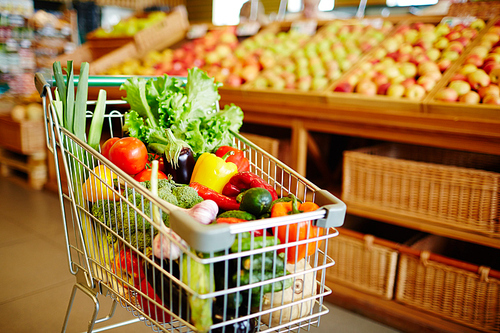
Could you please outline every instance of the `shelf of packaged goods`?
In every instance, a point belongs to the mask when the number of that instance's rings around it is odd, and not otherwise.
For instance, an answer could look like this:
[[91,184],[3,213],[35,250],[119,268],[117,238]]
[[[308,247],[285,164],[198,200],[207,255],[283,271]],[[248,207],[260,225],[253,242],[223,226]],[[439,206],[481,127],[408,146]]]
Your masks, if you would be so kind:
[[326,297],[325,300],[339,306],[394,328],[403,332],[412,333],[475,333],[480,331],[446,320],[433,314],[415,309],[399,303],[393,300],[386,300],[376,296],[370,295],[342,285],[329,282],[327,277],[327,284],[332,290],[332,294]]

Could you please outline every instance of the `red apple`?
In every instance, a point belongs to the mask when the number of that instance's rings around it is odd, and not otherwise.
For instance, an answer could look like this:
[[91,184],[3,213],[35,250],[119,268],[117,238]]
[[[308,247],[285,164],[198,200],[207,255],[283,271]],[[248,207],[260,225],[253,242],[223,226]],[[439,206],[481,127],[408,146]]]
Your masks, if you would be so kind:
[[421,86],[416,84],[409,87],[405,90],[405,92],[404,96],[411,100],[422,100],[425,96],[426,92],[424,88]]
[[469,74],[474,72],[478,70],[478,69],[475,65],[471,64],[465,64],[460,68],[459,73],[464,75],[467,76]]
[[464,64],[468,64],[469,63],[475,65],[476,67],[480,67],[483,65],[484,61],[478,54],[469,54],[464,61]]
[[437,63],[438,66],[440,71],[443,72],[449,68],[451,66],[452,62],[450,59],[440,59]]
[[494,84],[491,84],[486,87],[482,87],[478,89],[479,96],[482,98],[483,98],[487,95],[492,94],[490,95],[495,95],[500,96],[500,90],[499,86]]
[[500,68],[493,68],[490,73],[489,75],[491,82],[496,83],[500,83]]
[[405,92],[405,87],[400,84],[391,84],[387,90],[386,95],[393,98],[399,98],[403,96]]
[[469,83],[474,90],[476,90],[480,87],[485,87],[489,85],[491,81],[490,77],[484,70],[480,69],[477,70],[467,75],[467,78]]
[[460,54],[463,50],[464,49],[464,45],[458,41],[451,41],[445,49],[445,51],[454,51]]
[[406,88],[404,89],[406,89],[416,84],[416,82],[415,78],[408,78],[404,80],[400,83],[400,84]]
[[500,54],[498,53],[489,53],[484,60],[485,63],[492,61],[493,62],[500,63]]
[[489,48],[488,48],[484,46],[474,46],[469,52],[469,54],[476,54],[483,59],[487,56],[489,52]]
[[486,73],[490,75],[493,70],[497,68],[500,68],[500,63],[497,63],[490,61],[484,64],[482,68]]
[[461,102],[467,104],[479,104],[481,100],[481,99],[478,93],[474,91],[470,91],[466,93],[459,97],[459,102]]
[[379,95],[386,95],[388,90],[391,85],[391,83],[387,82],[389,83],[385,83],[378,86],[377,93]]
[[432,77],[425,75],[418,78],[417,83],[418,84],[424,88],[426,92],[428,92],[433,89],[436,84],[437,81],[432,78]]
[[419,64],[418,67],[418,74],[420,75],[424,75],[427,73],[435,71],[440,71],[438,65],[434,62],[429,60],[429,61],[424,62]]
[[368,79],[361,79],[356,86],[355,91],[356,92],[365,95],[369,96],[373,96],[377,94],[377,86],[375,83]]
[[463,95],[470,91],[471,91],[471,87],[469,83],[465,81],[457,80],[456,80],[449,83],[448,87],[456,91],[459,96]]
[[500,105],[500,97],[498,96],[489,94],[484,97],[482,101],[483,104],[487,104]]
[[457,73],[455,74],[451,77],[449,81],[451,82],[457,80],[467,81],[467,77],[464,75],[460,73]]
[[438,91],[435,96],[435,99],[441,101],[451,102],[456,101],[458,100],[458,96],[457,92],[454,89],[447,87]]
[[346,92],[348,93],[353,92],[353,86],[348,82],[341,82],[337,84],[334,90],[334,91],[339,92]]

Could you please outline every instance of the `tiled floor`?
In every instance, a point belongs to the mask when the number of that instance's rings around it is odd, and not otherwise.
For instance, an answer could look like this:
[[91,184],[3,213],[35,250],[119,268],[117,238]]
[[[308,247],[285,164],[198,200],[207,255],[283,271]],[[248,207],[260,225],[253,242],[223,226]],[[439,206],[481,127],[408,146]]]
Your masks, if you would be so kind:
[[[69,270],[59,200],[58,196],[52,192],[31,190],[20,180],[0,177],[0,262],[1,266],[0,283],[0,332],[18,333],[31,332],[57,332],[61,330],[69,298],[75,279]],[[313,333],[332,332],[351,333],[363,332],[374,333],[395,333],[395,330],[334,306],[329,306],[331,312],[322,318],[320,328],[312,328]],[[92,312],[92,303],[88,297],[78,292],[71,315],[67,332],[76,332],[85,331]],[[111,330],[113,332],[151,332],[151,329],[141,322]],[[134,318],[124,309],[119,306],[111,322],[115,323]],[[101,315],[106,315],[111,303],[109,298],[101,297]]]

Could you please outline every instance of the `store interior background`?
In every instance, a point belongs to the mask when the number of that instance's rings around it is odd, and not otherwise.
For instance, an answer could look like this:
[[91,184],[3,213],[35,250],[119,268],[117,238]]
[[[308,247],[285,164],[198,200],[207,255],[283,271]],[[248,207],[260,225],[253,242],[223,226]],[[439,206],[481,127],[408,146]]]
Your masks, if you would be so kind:
[[[56,331],[60,329],[74,280],[68,269],[58,196],[53,190],[33,190],[27,184],[26,175],[22,172],[15,172],[7,177],[0,177],[0,224],[5,228],[0,237],[0,257],[7,273],[0,278],[1,291],[0,306],[0,331],[11,332],[41,332]],[[341,195],[343,164],[342,152],[387,142],[381,140],[343,135],[322,133],[311,131],[310,134],[321,150],[321,160],[308,156],[306,177],[319,186],[327,189],[337,196]],[[68,5],[52,1],[34,1],[35,10],[58,10],[62,7],[68,7],[76,10],[78,19],[78,40],[75,47],[85,42],[86,34],[100,26],[108,27],[133,14],[134,10],[110,6],[99,7],[90,1],[74,2]],[[350,332],[390,333],[399,331],[389,326],[381,313],[369,318],[357,313],[352,305],[344,308],[332,302],[327,304],[331,311],[322,321],[319,329],[313,329],[312,332]],[[187,0],[186,5],[193,23],[210,21],[215,25],[239,24],[239,11],[245,0],[201,0],[193,1]],[[436,4],[436,0],[369,0],[365,15],[403,15],[424,10]],[[287,164],[291,163],[290,145],[291,129],[246,123],[241,127],[243,132],[272,137],[280,141],[279,159]],[[324,18],[346,18],[356,15],[358,2],[349,0],[321,0],[320,7]],[[89,316],[89,305],[83,297],[77,299],[70,328],[83,331]],[[408,229],[369,220],[370,224],[378,229],[378,234],[390,233],[397,229],[404,232]],[[301,9],[300,0],[289,1],[288,17],[298,17]],[[135,324],[128,327],[114,330],[122,332],[147,332],[152,330],[141,324]],[[114,322],[133,318],[124,310],[119,308]],[[279,1],[263,1],[265,8],[277,10]],[[346,222],[355,225],[360,218],[348,214]],[[109,298],[103,298],[102,314],[108,310]],[[398,323],[398,327],[404,327],[406,323]],[[0,109],[6,111],[4,104]]]

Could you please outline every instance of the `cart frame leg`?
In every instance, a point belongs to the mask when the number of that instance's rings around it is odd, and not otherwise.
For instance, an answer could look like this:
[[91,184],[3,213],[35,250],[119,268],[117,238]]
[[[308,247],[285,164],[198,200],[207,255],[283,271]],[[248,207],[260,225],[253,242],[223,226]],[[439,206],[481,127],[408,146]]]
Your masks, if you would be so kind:
[[[72,292],[68,306],[63,326],[62,331],[63,333],[66,332],[67,327],[70,315],[76,294],[76,290],[80,290],[92,299],[94,303],[94,309],[93,314],[91,320],[88,325],[88,329],[87,332],[90,333],[92,332],[94,324],[96,323],[99,310],[100,306],[97,297],[97,293],[92,291],[86,286],[79,283],[75,283],[73,287]],[[116,308],[116,304],[114,304],[113,311],[114,313],[114,308]],[[105,320],[109,319],[109,315],[108,318],[103,319]],[[99,320],[102,321],[104,320]]]

